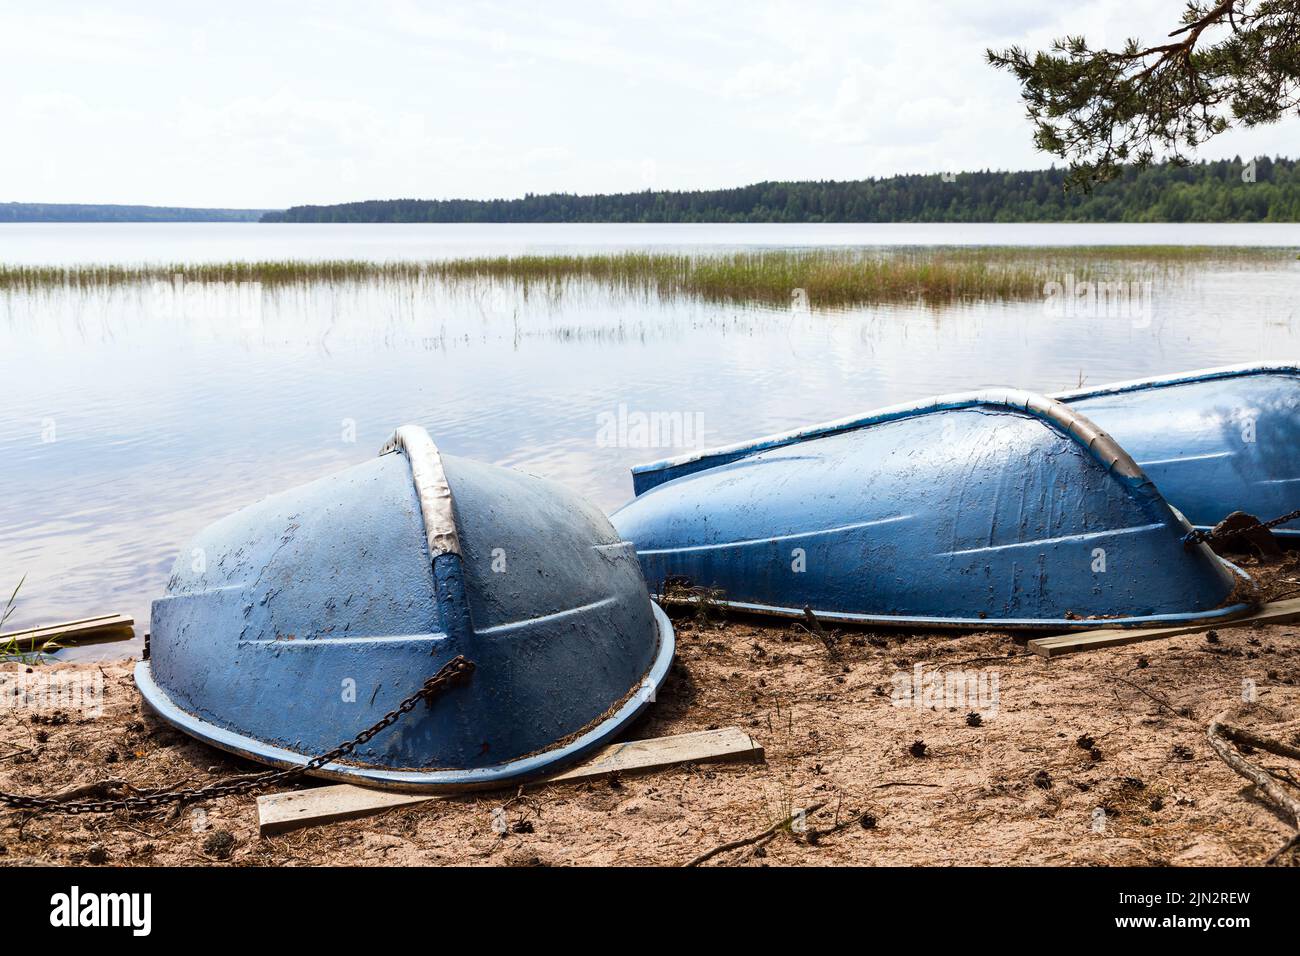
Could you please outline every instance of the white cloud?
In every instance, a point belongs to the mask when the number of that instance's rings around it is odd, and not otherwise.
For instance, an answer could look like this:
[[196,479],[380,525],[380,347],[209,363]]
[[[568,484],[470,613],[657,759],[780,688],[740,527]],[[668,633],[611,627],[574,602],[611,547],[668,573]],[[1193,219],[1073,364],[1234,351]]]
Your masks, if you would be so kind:
[[[1167,31],[1179,11],[1166,0],[1089,0],[1068,8],[1017,0],[985,8],[956,0],[869,5],[828,0],[758,0],[745,6],[650,0],[546,4],[501,0],[471,6],[408,0],[365,6],[341,2],[272,5],[235,0],[216,9],[140,2],[129,17],[78,4],[46,3],[39,14],[0,12],[0,87],[7,91],[4,149],[0,151],[0,199],[264,206],[398,196],[508,196],[531,192],[717,187],[761,179],[848,178],[937,169],[1038,167],[1051,160],[1034,152],[1015,81],[983,63],[983,49],[1015,43],[1038,47],[1069,31],[1114,43],[1131,33],[1153,37]],[[1296,130],[1283,126],[1234,133],[1210,145],[1206,155],[1287,151]]]

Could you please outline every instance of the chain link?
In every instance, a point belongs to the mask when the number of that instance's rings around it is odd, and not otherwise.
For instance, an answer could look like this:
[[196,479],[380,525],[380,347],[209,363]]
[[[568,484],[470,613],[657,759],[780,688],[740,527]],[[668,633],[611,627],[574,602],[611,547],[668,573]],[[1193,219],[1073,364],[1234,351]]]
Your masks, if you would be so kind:
[[1182,538],[1184,544],[1188,546],[1198,543],[1210,543],[1214,541],[1220,541],[1261,530],[1268,530],[1285,523],[1300,518],[1300,508],[1265,522],[1258,522],[1252,525],[1234,530],[1226,531],[1205,531],[1194,529]]
[[105,813],[120,810],[149,810],[172,803],[213,799],[218,797],[242,794],[290,781],[344,758],[412,710],[422,700],[430,707],[434,697],[449,686],[466,678],[473,672],[475,664],[462,656],[458,656],[444,666],[419,689],[373,725],[329,751],[310,760],[305,765],[288,769],[269,771],[194,787],[122,798],[73,802],[51,798],[0,792],[0,805],[31,812],[73,815],[85,813]]

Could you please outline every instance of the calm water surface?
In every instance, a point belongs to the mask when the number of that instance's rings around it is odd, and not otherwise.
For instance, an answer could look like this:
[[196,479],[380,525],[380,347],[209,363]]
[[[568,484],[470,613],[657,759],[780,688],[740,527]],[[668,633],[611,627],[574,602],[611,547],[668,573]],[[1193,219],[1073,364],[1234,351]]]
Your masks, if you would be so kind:
[[[1245,264],[1230,258],[1185,269],[1154,287],[1146,316],[1054,315],[1040,302],[799,312],[625,296],[582,285],[556,297],[487,285],[449,289],[429,283],[368,283],[267,292],[253,314],[230,296],[186,297],[152,287],[0,295],[0,590],[27,575],[10,628],[118,610],[136,616],[141,633],[181,546],[202,526],[254,500],[373,456],[395,426],[409,421],[426,427],[443,450],[559,479],[610,511],[631,496],[629,466],[685,450],[609,443],[600,426],[618,413],[679,413],[703,431],[685,436],[697,447],[733,441],[941,392],[1003,383],[1043,391],[1249,360],[1300,361],[1300,262]],[[562,250],[936,244],[1145,244],[1300,245],[1298,226],[284,226],[178,224],[0,226],[0,263],[144,262],[285,258],[424,258]]]
[[760,247],[950,245],[1005,245],[1028,246],[1115,245],[1300,246],[1300,224],[753,224],[348,224],[342,225],[229,223],[117,224],[33,224],[0,224],[0,262],[39,264],[80,263],[208,262],[238,260],[319,259],[403,260],[552,252],[589,252],[647,248],[697,250]]

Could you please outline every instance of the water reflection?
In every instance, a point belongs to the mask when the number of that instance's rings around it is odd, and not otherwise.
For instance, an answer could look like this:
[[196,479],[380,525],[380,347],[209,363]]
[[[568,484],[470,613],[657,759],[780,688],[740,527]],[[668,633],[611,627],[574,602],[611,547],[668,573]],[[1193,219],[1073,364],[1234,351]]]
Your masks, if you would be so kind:
[[28,576],[10,626],[25,626],[113,611],[133,614],[144,631],[149,600],[160,592],[180,547],[201,527],[246,503],[372,456],[395,425],[422,423],[446,452],[519,468],[563,482],[610,510],[630,496],[629,467],[682,450],[600,439],[600,416],[612,413],[681,414],[701,423],[697,446],[729,442],[931,394],[996,383],[1048,390],[1239,361],[1295,359],[1297,268],[1215,268],[1180,272],[1155,287],[1149,323],[1102,315],[1052,316],[1041,303],[957,305],[940,309],[891,306],[826,313],[655,300],[576,284],[559,297],[490,284],[449,287],[431,281],[350,283],[282,288],[266,293],[252,315],[235,301],[171,299],[151,286],[91,292],[54,289],[0,296],[0,402],[0,589]]

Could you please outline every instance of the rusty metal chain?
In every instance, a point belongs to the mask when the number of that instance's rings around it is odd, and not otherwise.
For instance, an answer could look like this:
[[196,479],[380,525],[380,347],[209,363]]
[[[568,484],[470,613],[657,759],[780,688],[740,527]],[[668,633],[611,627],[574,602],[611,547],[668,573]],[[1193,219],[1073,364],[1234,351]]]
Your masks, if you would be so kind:
[[1228,539],[1261,530],[1268,530],[1285,523],[1300,518],[1300,508],[1267,521],[1234,530],[1217,532],[1213,530],[1205,531],[1194,529],[1182,538],[1184,544],[1188,546],[1198,543],[1207,543]]
[[0,792],[0,805],[31,812],[64,814],[103,813],[119,810],[149,810],[172,803],[205,800],[244,793],[293,780],[347,756],[408,713],[422,700],[430,707],[436,694],[471,675],[475,664],[462,656],[458,656],[445,665],[419,689],[381,719],[349,740],[297,767],[260,773],[198,786],[122,798],[82,801],[61,801],[55,797],[42,797]]

